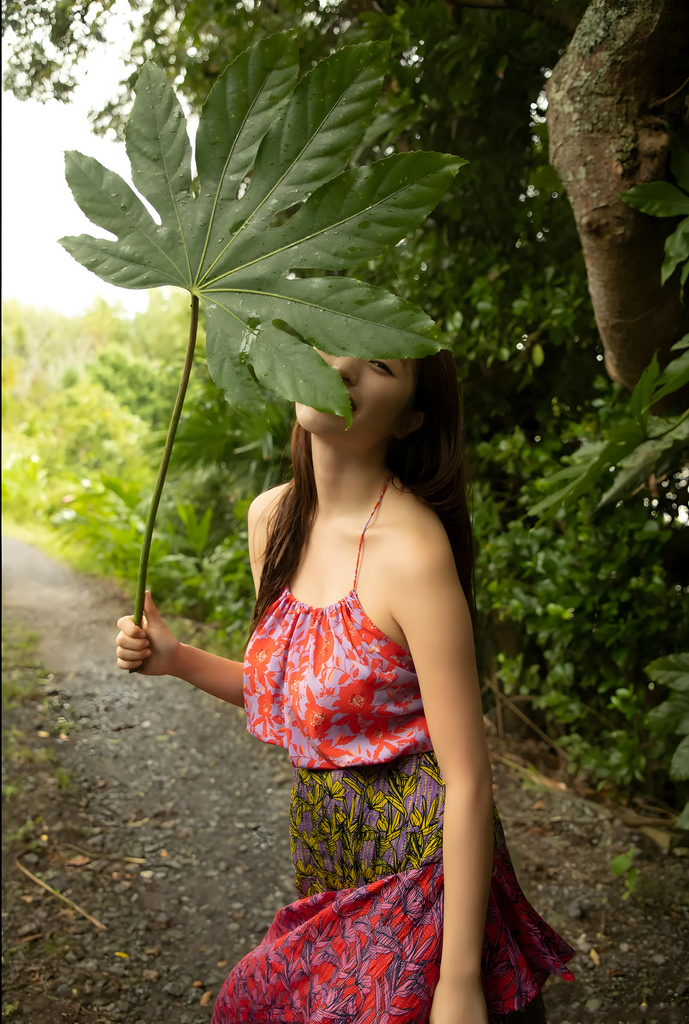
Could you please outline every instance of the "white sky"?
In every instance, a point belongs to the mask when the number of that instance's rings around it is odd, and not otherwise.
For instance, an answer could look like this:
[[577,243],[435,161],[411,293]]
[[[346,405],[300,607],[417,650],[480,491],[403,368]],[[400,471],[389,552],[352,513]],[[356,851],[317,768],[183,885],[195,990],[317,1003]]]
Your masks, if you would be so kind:
[[[3,137],[2,158],[2,252],[3,258],[2,297],[14,298],[38,308],[46,306],[71,316],[85,312],[98,294],[111,304],[120,302],[128,314],[147,309],[148,291],[111,286],[76,262],[56,241],[60,236],[86,233],[104,236],[103,232],[90,222],[75,203],[64,175],[64,149],[74,149],[94,157],[131,183],[130,168],[123,143],[92,134],[87,117],[88,111],[100,108],[116,95],[119,79],[124,77],[130,34],[124,14],[117,12],[107,27],[108,45],[101,45],[77,69],[78,84],[72,103],[18,101],[8,92],[2,92]],[[129,4],[117,5],[115,12],[124,10],[131,19]],[[3,67],[6,44],[3,39]]]

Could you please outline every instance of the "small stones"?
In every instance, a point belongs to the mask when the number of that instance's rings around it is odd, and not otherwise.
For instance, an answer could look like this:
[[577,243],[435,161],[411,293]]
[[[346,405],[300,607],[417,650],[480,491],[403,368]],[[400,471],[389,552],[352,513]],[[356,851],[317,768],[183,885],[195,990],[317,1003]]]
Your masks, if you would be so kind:
[[571,901],[568,907],[568,914],[571,918],[580,919],[584,916],[585,912],[580,901],[576,898]]

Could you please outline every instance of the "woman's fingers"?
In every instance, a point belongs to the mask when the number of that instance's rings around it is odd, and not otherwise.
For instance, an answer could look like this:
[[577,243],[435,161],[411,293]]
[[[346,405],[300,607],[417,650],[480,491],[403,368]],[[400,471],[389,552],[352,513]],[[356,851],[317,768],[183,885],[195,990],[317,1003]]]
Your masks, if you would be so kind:
[[117,660],[117,664],[119,668],[124,670],[128,670],[139,667],[142,663],[142,660],[132,661],[126,661],[122,659],[118,658]]
[[126,660],[137,660],[139,661],[147,657],[152,653],[149,647],[141,651],[137,651],[118,646],[116,650],[116,654],[119,659]]
[[135,625],[132,614],[128,616],[124,616],[117,620],[116,624],[120,629],[123,632],[132,637],[136,637],[145,638],[145,631],[139,626]]
[[150,646],[147,638],[145,637],[142,639],[132,637],[121,631],[116,638],[116,644],[120,647],[126,648],[132,650],[140,651]]
[[133,624],[133,617],[126,616],[117,621],[120,628],[116,641],[117,645],[116,650],[118,668],[128,670],[139,667],[151,654],[149,642],[143,630]]
[[119,647],[116,652],[117,656],[117,663],[120,668],[130,668],[137,667],[150,656],[151,651],[147,650],[143,652],[136,652]]

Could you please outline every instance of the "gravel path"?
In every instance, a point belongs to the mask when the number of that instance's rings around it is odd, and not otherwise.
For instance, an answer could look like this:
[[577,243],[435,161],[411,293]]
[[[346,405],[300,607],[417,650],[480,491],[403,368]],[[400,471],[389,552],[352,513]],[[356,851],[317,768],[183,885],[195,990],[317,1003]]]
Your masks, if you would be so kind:
[[[3,613],[8,640],[4,656],[10,679],[38,678],[33,699],[23,698],[7,714],[4,776],[11,798],[4,803],[4,1016],[17,1024],[201,1024],[209,1021],[217,989],[233,964],[260,941],[278,909],[296,898],[289,845],[288,808],[292,772],[286,751],[258,742],[246,732],[243,712],[172,678],[149,678],[117,669],[114,656],[115,621],[130,608],[119,588],[94,577],[79,576],[23,542],[3,537]],[[571,792],[528,784],[492,750],[497,803],[518,877],[533,906],[579,951],[570,963],[576,982],[550,978],[544,991],[549,1024],[678,1024],[689,1020],[689,907],[686,848],[665,855],[648,835],[630,830],[610,811]],[[640,849],[637,894],[625,901],[623,879],[611,876],[608,860],[634,845]],[[16,859],[107,927],[101,929],[42,889],[16,866]],[[46,671],[35,671],[24,627],[38,631],[38,655]]]

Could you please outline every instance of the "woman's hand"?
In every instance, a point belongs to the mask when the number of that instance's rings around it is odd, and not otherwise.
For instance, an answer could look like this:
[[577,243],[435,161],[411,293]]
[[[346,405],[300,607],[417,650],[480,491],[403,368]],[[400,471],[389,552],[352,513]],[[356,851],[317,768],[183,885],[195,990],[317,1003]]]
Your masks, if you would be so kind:
[[117,648],[116,652],[118,668],[128,670],[141,666],[140,670],[143,674],[154,675],[174,674],[173,670],[180,643],[168,628],[153,601],[150,591],[146,591],[142,621],[142,627],[135,626],[132,615],[122,616],[116,623],[120,630],[116,638]]
[[480,977],[460,982],[449,982],[440,976],[434,992],[428,1024],[488,1024],[488,1013]]

